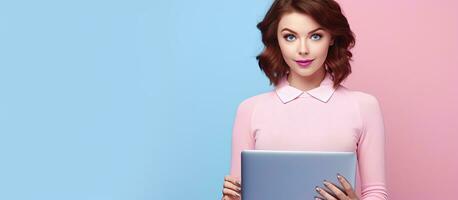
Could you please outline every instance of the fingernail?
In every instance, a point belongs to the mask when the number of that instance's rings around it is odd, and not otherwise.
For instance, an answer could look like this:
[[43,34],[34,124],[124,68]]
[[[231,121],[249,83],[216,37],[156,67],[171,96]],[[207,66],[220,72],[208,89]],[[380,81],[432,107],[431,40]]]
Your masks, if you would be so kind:
[[240,197],[240,194],[238,193],[235,194],[239,197]]
[[320,199],[315,197],[315,200],[322,200]]
[[323,180],[323,182],[326,186],[328,184],[326,180]]
[[316,191],[319,191],[320,190],[317,185],[315,188]]
[[338,172],[337,176],[340,180],[342,177]]

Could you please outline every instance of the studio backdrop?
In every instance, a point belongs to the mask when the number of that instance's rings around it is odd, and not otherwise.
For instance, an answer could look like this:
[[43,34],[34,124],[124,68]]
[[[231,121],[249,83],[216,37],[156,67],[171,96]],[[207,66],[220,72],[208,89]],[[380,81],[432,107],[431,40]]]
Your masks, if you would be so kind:
[[[231,145],[231,133],[237,105],[244,99],[272,89],[267,78],[260,70],[255,57],[262,49],[260,33],[256,26],[272,2],[268,0],[237,0],[155,1],[137,0],[61,1],[46,0],[42,1],[0,1],[0,199],[11,200],[169,200],[188,199],[211,200],[220,199],[224,176],[229,174]],[[418,199],[453,199],[458,187],[458,122],[458,55],[458,2],[450,0],[438,1],[421,0],[388,1],[338,0],[356,37],[352,67],[353,72],[343,84],[352,89],[370,93],[379,99],[384,118],[386,139],[386,176],[389,198],[395,200]]]

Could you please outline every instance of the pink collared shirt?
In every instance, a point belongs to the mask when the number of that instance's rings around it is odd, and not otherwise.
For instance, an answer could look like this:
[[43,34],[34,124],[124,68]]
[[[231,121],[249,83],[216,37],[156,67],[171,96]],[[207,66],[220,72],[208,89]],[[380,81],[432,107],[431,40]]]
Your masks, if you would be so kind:
[[362,92],[351,90],[340,84],[335,90],[330,74],[326,73],[325,77],[318,87],[304,92],[290,85],[284,76],[274,90],[251,97],[241,102],[238,106],[232,132],[232,152],[230,174],[241,181],[241,151],[247,149],[322,151],[335,151],[356,152],[358,161],[355,191],[361,191],[361,200],[384,200],[388,199],[385,181],[385,169],[384,150],[385,142],[383,117],[379,103],[375,96]]

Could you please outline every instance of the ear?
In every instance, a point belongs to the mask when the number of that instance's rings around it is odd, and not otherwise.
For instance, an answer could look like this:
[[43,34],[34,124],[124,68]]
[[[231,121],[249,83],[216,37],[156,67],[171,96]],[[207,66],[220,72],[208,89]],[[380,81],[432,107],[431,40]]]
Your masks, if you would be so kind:
[[333,46],[335,41],[334,40],[336,39],[332,38],[330,42],[330,46]]

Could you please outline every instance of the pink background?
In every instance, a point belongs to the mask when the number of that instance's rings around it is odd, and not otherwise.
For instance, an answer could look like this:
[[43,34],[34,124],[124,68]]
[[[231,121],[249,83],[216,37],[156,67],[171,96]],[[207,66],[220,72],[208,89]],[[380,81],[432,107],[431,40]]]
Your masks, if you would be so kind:
[[386,132],[386,159],[387,182],[390,199],[396,200],[413,199],[458,199],[454,193],[458,190],[458,83],[458,71],[458,1],[406,1],[368,1],[338,0],[356,36],[356,46],[354,52],[353,72],[344,85],[373,94],[380,100],[384,116]]

